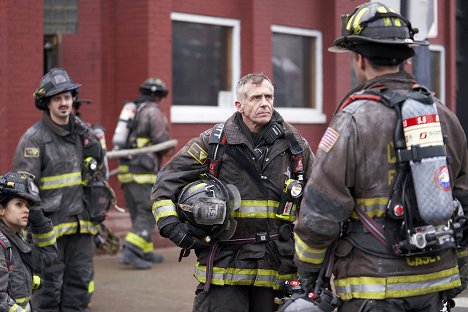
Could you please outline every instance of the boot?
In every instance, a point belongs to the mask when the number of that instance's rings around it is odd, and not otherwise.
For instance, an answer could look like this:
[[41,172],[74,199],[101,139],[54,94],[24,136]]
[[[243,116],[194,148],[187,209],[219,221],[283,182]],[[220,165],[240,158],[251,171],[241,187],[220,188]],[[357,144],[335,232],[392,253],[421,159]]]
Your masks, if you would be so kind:
[[164,257],[160,254],[158,254],[151,252],[149,252],[144,254],[144,259],[150,262],[155,263],[162,263],[164,261]]
[[139,256],[129,248],[124,248],[122,254],[122,259],[121,257],[120,263],[127,265],[132,265],[134,268],[143,270],[147,269],[151,269],[153,263],[144,259]]

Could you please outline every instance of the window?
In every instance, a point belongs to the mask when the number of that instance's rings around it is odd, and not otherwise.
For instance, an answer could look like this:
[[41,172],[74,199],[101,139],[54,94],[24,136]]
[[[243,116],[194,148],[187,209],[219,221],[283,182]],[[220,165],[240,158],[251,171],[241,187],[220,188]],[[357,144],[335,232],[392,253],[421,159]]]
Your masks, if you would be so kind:
[[68,33],[72,33],[77,31],[78,25],[78,0],[44,0],[44,34]]
[[325,123],[326,117],[322,112],[322,38],[319,31],[272,25],[272,49],[273,79],[275,86],[275,106],[287,121],[298,123]]
[[443,46],[439,45],[432,45],[432,43],[429,47],[430,55],[431,80],[431,84],[432,85],[428,86],[431,90],[435,92],[436,97],[445,102],[445,50]]
[[239,32],[240,24],[238,20],[203,16],[179,13],[172,13],[172,39],[173,45],[172,49],[173,65],[173,100],[171,108],[171,122],[218,122],[224,120],[235,111],[234,102],[235,86],[240,76],[240,45]]

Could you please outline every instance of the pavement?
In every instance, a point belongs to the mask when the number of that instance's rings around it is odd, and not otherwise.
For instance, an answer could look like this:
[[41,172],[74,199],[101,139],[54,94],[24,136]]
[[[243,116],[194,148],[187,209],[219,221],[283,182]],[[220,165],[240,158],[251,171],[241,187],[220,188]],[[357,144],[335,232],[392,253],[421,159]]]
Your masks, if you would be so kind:
[[[156,252],[163,255],[166,260],[162,263],[153,265],[151,270],[133,270],[119,263],[120,254],[115,256],[99,255],[95,257],[95,291],[91,306],[91,312],[130,311],[140,311],[191,312],[192,308],[194,293],[197,282],[193,276],[195,260],[196,260],[194,253],[178,262],[180,248],[175,247],[157,248]],[[468,291],[464,291],[457,299],[457,307],[451,312],[468,312]]]

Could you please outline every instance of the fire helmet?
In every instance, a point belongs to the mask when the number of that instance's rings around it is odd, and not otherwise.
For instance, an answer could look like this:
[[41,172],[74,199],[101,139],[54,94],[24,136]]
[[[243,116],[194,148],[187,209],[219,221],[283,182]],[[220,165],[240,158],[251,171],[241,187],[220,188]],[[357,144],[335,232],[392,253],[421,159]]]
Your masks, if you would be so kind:
[[53,68],[46,74],[42,77],[39,88],[34,92],[35,103],[36,107],[42,110],[47,110],[47,102],[49,98],[55,95],[65,92],[70,91],[73,97],[76,97],[78,93],[78,90],[81,85],[77,83],[73,82],[65,70],[60,68]]
[[185,186],[181,191],[178,198],[177,209],[178,215],[181,220],[190,224],[207,232],[207,234],[211,239],[222,240],[227,240],[232,237],[237,227],[237,223],[235,219],[231,217],[231,213],[240,207],[241,198],[238,189],[232,184],[225,185],[215,177],[210,176],[206,179],[200,179]]
[[27,172],[23,171],[11,171],[0,177],[0,202],[2,202],[6,199],[16,198],[17,197],[22,198],[28,201],[32,206],[40,204],[39,190],[33,180],[34,176]]
[[332,52],[341,52],[349,50],[354,51],[354,47],[361,44],[372,44],[408,46],[421,45],[428,45],[427,41],[415,41],[414,36],[419,30],[412,28],[411,23],[406,19],[387,6],[378,2],[369,2],[356,7],[352,13],[341,17],[342,25],[342,36],[336,39],[333,46],[328,50]]
[[158,96],[163,98],[167,96],[169,92],[165,84],[162,80],[158,78],[150,77],[143,82],[140,87],[140,93],[143,95],[147,95],[153,97],[154,97]]

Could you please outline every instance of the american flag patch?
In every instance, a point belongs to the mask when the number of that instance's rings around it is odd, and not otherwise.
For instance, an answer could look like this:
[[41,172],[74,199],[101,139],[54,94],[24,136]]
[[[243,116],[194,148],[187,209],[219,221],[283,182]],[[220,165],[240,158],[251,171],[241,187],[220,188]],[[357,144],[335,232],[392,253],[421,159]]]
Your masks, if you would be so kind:
[[337,131],[329,127],[328,127],[320,142],[318,147],[326,152],[328,152],[331,150],[338,139],[340,135]]

